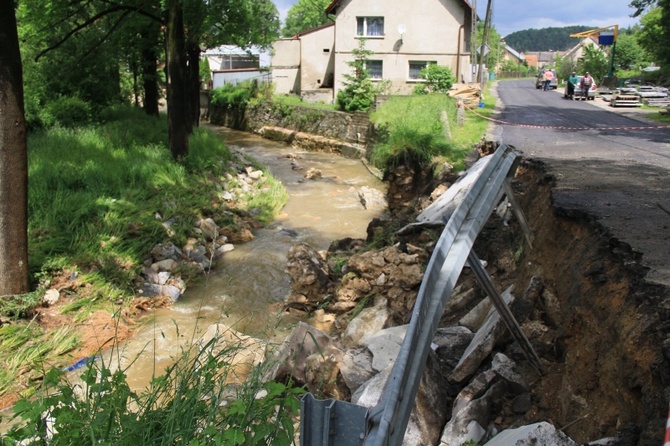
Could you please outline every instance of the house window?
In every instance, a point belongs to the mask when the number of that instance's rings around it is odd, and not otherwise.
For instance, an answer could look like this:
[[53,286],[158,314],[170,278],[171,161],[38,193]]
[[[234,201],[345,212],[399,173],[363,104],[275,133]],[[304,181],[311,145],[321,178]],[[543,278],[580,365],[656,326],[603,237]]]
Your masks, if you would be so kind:
[[369,75],[371,79],[376,80],[381,80],[383,77],[383,64],[382,60],[367,60],[365,63],[365,68]]
[[429,64],[433,64],[437,61],[409,61],[409,74],[408,78],[411,80],[421,80],[420,76],[422,69],[426,67]]
[[357,17],[357,36],[362,37],[384,37],[384,17]]

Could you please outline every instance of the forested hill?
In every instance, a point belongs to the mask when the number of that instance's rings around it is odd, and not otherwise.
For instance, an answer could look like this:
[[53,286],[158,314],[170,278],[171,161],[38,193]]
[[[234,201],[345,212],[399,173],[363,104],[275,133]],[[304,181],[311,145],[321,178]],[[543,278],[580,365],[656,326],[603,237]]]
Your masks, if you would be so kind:
[[570,34],[585,31],[594,28],[586,26],[569,26],[560,28],[554,27],[539,29],[533,29],[518,31],[510,34],[504,37],[505,43],[518,51],[522,52],[537,51],[562,51],[567,50],[575,46],[581,40],[578,38],[573,38],[569,37]]

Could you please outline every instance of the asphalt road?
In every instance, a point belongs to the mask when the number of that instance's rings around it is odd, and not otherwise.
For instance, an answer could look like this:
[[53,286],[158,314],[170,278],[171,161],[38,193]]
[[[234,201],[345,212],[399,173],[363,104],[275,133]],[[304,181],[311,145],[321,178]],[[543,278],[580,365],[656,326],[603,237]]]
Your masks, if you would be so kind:
[[489,131],[489,138],[515,147],[524,157],[542,161],[557,181],[553,194],[554,206],[564,212],[591,216],[610,231],[611,236],[630,246],[633,252],[642,254],[641,264],[648,269],[646,281],[670,286],[670,129],[647,121],[640,112],[609,107],[599,98],[594,101],[570,101],[563,98],[562,90],[545,92],[536,89],[532,80],[497,81],[496,95],[500,98],[498,121]]

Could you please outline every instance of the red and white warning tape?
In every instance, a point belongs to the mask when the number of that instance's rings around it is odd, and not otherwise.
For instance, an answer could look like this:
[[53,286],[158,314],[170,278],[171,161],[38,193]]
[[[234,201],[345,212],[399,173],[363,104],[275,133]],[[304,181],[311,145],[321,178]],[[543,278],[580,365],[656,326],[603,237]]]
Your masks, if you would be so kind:
[[536,125],[513,123],[484,116],[471,107],[465,106],[465,109],[482,118],[499,124],[519,127],[532,128],[538,128],[562,130],[649,130],[670,129],[670,125],[648,126],[629,126],[607,127],[581,127],[559,126],[552,126]]

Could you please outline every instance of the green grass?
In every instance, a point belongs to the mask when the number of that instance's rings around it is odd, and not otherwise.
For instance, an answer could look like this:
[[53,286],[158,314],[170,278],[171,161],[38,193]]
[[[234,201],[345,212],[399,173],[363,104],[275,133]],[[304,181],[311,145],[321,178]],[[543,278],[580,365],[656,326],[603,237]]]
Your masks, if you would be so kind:
[[[137,110],[123,114],[115,113],[115,119],[100,126],[75,129],[55,129],[33,135],[29,139],[29,224],[30,266],[33,276],[43,270],[71,269],[84,272],[93,271],[102,283],[107,282],[120,292],[102,288],[102,294],[132,292],[132,282],[148,253],[155,244],[169,242],[182,246],[197,219],[203,216],[213,217],[220,224],[227,223],[217,191],[217,184],[223,183],[223,176],[228,169],[231,156],[219,137],[201,129],[196,130],[190,141],[190,152],[181,165],[173,161],[166,146],[166,120],[148,117]],[[247,197],[248,206],[260,208],[265,222],[287,201],[281,185],[266,174],[268,179],[260,191],[271,193],[260,197]],[[172,233],[168,233],[162,222],[170,220]],[[237,209],[248,210],[243,202]]]
[[296,95],[276,95],[272,97],[272,102],[285,105],[299,106],[318,109],[329,110],[337,110],[336,105],[319,102],[313,103],[303,101],[301,97]]
[[[418,165],[438,159],[448,162],[458,169],[463,169],[463,161],[475,142],[479,141],[486,128],[486,122],[479,118],[468,118],[461,127],[457,122],[457,106],[455,98],[440,94],[400,96],[390,98],[371,114],[371,119],[385,134],[380,143],[374,147],[371,158],[372,163],[379,168],[386,169],[402,164]],[[446,128],[441,119],[443,112],[447,113],[449,133]]]
[[[114,370],[101,358],[88,362],[80,376],[80,381],[70,381],[65,373],[57,369],[50,369],[45,372],[41,391],[32,398],[25,398],[13,405],[14,419],[8,432],[0,438],[0,444],[11,444],[29,438],[33,444],[67,445],[192,445],[270,445],[286,446],[294,444],[295,426],[300,406],[299,397],[305,392],[300,388],[294,387],[291,382],[283,383],[263,380],[274,363],[268,361],[252,367],[245,381],[234,385],[229,384],[227,380],[234,372],[233,359],[244,346],[222,342],[222,336],[218,336],[203,345],[192,343],[161,376],[155,377],[147,388],[138,392],[129,388],[124,370]],[[48,439],[49,434],[43,419],[48,415],[53,421],[52,438]]]
[[[55,128],[28,135],[29,176],[28,228],[30,275],[34,291],[26,295],[0,299],[0,317],[14,329],[0,329],[0,395],[32,386],[33,375],[25,373],[40,363],[63,364],[73,359],[61,356],[76,346],[76,339],[59,332],[40,331],[32,319],[45,291],[61,276],[76,278],[67,289],[68,303],[61,308],[61,314],[71,316],[75,322],[85,320],[92,311],[100,309],[115,313],[117,301],[128,301],[135,296],[135,281],[151,250],[159,243],[183,246],[187,239],[195,236],[194,227],[199,218],[212,217],[221,227],[231,223],[235,213],[264,222],[270,221],[287,201],[287,194],[282,185],[267,172],[240,201],[229,205],[219,194],[230,171],[235,178],[237,164],[219,136],[198,127],[191,137],[189,155],[180,163],[174,162],[167,147],[167,127],[165,117],[153,118],[136,109],[119,108],[104,111],[101,124],[72,129]],[[199,276],[185,267],[180,277],[187,282]],[[162,224],[170,221],[169,229]]]
[[645,116],[651,119],[653,119],[661,123],[668,124],[670,124],[670,115],[669,113],[665,113],[657,112],[659,113],[654,113],[646,115]]

